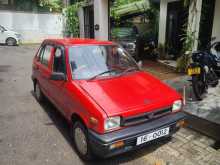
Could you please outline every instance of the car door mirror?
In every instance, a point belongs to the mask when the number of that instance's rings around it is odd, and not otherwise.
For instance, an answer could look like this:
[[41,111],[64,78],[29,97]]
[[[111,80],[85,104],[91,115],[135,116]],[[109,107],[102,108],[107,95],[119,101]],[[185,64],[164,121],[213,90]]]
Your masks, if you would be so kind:
[[53,72],[50,77],[50,80],[59,81],[65,81],[66,79],[66,75],[64,73],[58,72]]

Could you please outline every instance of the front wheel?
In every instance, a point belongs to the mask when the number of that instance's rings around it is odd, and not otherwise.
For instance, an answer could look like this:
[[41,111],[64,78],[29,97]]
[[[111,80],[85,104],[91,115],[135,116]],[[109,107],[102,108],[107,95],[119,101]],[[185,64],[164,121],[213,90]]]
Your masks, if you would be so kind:
[[71,133],[73,138],[73,143],[76,150],[79,156],[84,160],[89,161],[87,160],[92,160],[94,158],[90,145],[88,137],[88,132],[86,128],[81,122],[78,121],[73,124],[73,125]]
[[203,99],[206,92],[206,84],[204,80],[202,75],[201,74],[199,75],[193,75],[192,78],[192,85],[193,89],[196,99],[201,100]]
[[6,44],[9,46],[15,46],[17,43],[16,39],[12,38],[8,38],[6,41]]

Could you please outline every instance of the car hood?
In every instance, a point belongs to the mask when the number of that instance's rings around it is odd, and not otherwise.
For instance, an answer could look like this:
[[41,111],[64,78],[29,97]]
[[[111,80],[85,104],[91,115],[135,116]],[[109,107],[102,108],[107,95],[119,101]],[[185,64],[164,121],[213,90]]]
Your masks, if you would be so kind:
[[4,32],[6,32],[6,33],[15,35],[20,33],[10,30],[8,30]]
[[88,81],[84,80],[78,82],[82,89],[90,95],[99,106],[106,112],[107,116],[112,116],[116,115],[127,116],[151,111],[156,110],[161,108],[170,107],[176,99],[180,99],[181,97],[177,92],[161,82],[161,81],[155,78],[151,75],[147,73],[143,72],[134,72],[128,74],[116,77],[111,78],[99,79]]

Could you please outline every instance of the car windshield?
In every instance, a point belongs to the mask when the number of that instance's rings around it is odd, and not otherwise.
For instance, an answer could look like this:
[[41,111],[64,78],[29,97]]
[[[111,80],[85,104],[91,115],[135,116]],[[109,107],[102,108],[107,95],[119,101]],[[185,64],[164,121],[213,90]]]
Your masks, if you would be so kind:
[[5,27],[1,26],[0,25],[0,30],[6,31],[7,29]]
[[70,64],[72,71],[73,79],[93,79],[98,77],[107,76],[113,76],[120,75],[124,73],[133,71],[139,69],[137,65],[133,59],[124,50],[124,49],[115,45],[94,45],[90,46],[74,46],[69,48],[69,58]]
[[112,37],[116,39],[134,39],[136,38],[136,34],[133,28],[125,27],[122,27],[118,28],[113,28],[112,33]]

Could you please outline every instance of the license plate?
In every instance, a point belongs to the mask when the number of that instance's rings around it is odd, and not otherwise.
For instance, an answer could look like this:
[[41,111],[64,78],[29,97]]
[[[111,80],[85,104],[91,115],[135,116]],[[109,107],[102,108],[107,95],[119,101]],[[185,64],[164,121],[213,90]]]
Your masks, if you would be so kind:
[[169,128],[170,130],[169,126],[168,128],[161,129],[145,135],[141,136],[137,138],[137,142],[136,145],[138,145],[154,140],[167,135],[169,134]]
[[188,68],[188,75],[191,76],[191,75],[200,74],[201,72],[201,68],[200,67],[196,67],[194,68]]

